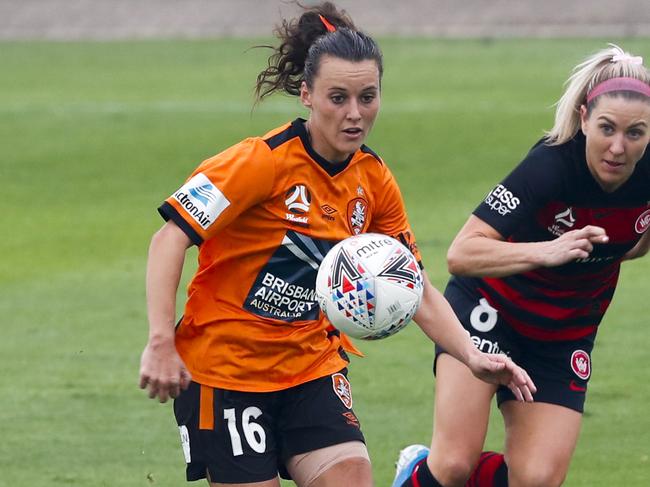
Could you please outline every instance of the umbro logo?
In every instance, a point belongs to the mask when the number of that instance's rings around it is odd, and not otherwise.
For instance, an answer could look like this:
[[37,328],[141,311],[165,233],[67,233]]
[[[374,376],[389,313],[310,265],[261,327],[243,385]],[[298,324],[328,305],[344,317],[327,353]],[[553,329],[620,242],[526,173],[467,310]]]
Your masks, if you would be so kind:
[[337,210],[329,205],[328,204],[324,204],[320,207],[323,212],[321,216],[325,220],[330,221],[330,222],[335,220],[335,219],[332,215],[337,212]]

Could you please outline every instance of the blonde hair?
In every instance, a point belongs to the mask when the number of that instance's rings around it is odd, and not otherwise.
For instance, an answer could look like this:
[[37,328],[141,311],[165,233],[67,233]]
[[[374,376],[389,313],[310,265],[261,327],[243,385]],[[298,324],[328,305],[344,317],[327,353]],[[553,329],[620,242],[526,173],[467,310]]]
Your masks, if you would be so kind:
[[[546,145],[560,145],[573,138],[580,127],[580,107],[586,104],[587,94],[597,85],[611,78],[628,77],[637,79],[650,85],[650,73],[646,67],[638,61],[639,59],[622,50],[619,46],[610,43],[608,48],[601,50],[590,56],[574,68],[572,74],[565,83],[566,88],[562,96],[556,104],[555,121],[554,125],[546,134]],[[593,108],[598,97],[589,104],[588,110]]]

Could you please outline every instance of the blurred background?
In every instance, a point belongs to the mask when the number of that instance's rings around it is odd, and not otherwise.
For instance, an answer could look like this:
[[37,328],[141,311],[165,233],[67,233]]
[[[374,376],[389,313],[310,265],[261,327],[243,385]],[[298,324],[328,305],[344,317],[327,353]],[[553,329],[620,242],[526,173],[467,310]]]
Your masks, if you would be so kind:
[[[336,3],[348,11],[357,23],[376,35],[425,36],[460,38],[528,37],[647,36],[650,31],[650,6],[646,0],[547,0],[543,2],[532,0],[397,0],[345,0]],[[104,40],[125,39],[190,38],[269,35],[269,23],[296,12],[297,6],[289,1],[266,0],[0,0],[0,39],[100,39]],[[303,5],[318,3],[313,0],[304,0]]]
[[[0,265],[0,487],[55,486],[185,486],[183,456],[170,404],[156,404],[137,388],[139,357],[147,337],[143,274],[150,237],[163,224],[155,209],[205,159],[247,136],[260,134],[305,112],[294,99],[279,95],[253,107],[253,85],[270,52],[251,46],[272,43],[272,26],[299,11],[295,4],[277,1],[227,0],[0,0],[0,179],[2,183]],[[553,107],[572,68],[586,56],[614,41],[632,53],[650,58],[650,4],[647,0],[533,1],[527,0],[405,1],[339,1],[362,29],[377,37],[385,56],[381,113],[367,144],[386,160],[399,181],[428,273],[438,288],[444,288],[447,278],[445,255],[449,244],[479,200],[518,162],[553,122]],[[650,389],[648,385],[650,257],[624,265],[618,292],[598,336],[582,435],[565,485],[646,487],[650,473]],[[431,372],[432,346],[415,325],[385,341],[357,343],[367,356],[351,363],[354,403],[367,437],[377,486],[390,486],[399,448],[430,441],[434,379]],[[503,426],[495,410],[486,449],[502,450]],[[182,312],[185,284],[195,268],[196,250],[191,249],[178,297],[178,313]]]

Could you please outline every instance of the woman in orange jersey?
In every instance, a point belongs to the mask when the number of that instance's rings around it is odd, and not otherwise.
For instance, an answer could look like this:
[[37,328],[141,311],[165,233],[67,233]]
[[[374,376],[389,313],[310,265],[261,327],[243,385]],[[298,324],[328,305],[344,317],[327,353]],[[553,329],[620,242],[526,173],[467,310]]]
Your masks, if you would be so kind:
[[[379,111],[382,58],[378,45],[329,2],[306,10],[297,20],[285,21],[278,31],[281,42],[256,82],[259,100],[279,90],[297,96],[310,112],[309,120],[297,119],[262,136],[249,138],[203,162],[183,185],[158,208],[167,223],[152,237],[147,272],[147,298],[150,333],[141,361],[140,386],[162,402],[172,396],[187,464],[187,480],[207,478],[211,485],[243,484],[264,487],[280,486],[279,475],[292,478],[300,486],[337,485],[372,486],[371,467],[358,420],[352,408],[352,393],[346,374],[347,354],[356,350],[320,313],[314,294],[316,272],[323,257],[336,242],[360,232],[379,232],[399,238],[419,256],[396,182],[381,158],[363,144]],[[510,386],[519,399],[530,399],[533,386],[526,374],[505,357],[480,354],[462,329],[444,298],[426,281],[423,303],[415,318],[426,334],[464,363],[480,378]],[[199,245],[199,267],[190,285],[183,318],[175,329],[175,297],[187,247]]]

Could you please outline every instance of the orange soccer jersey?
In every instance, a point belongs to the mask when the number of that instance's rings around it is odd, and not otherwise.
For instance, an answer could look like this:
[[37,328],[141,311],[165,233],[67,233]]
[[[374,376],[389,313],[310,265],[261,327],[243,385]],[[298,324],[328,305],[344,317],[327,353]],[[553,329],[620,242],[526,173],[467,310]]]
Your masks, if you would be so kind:
[[334,330],[320,311],[315,298],[315,278],[319,263],[335,243],[351,235],[371,231],[394,236],[409,246],[419,259],[397,184],[388,169],[378,156],[364,146],[343,163],[334,165],[319,156],[310,146],[303,120],[298,119],[261,137],[249,138],[202,163],[182,187],[166,200],[159,210],[165,219],[171,219],[200,247],[198,270],[190,284],[184,316],[176,333],[176,346],[196,382],[230,390],[266,392],[284,389],[338,371],[349,363],[342,348],[348,342]]

